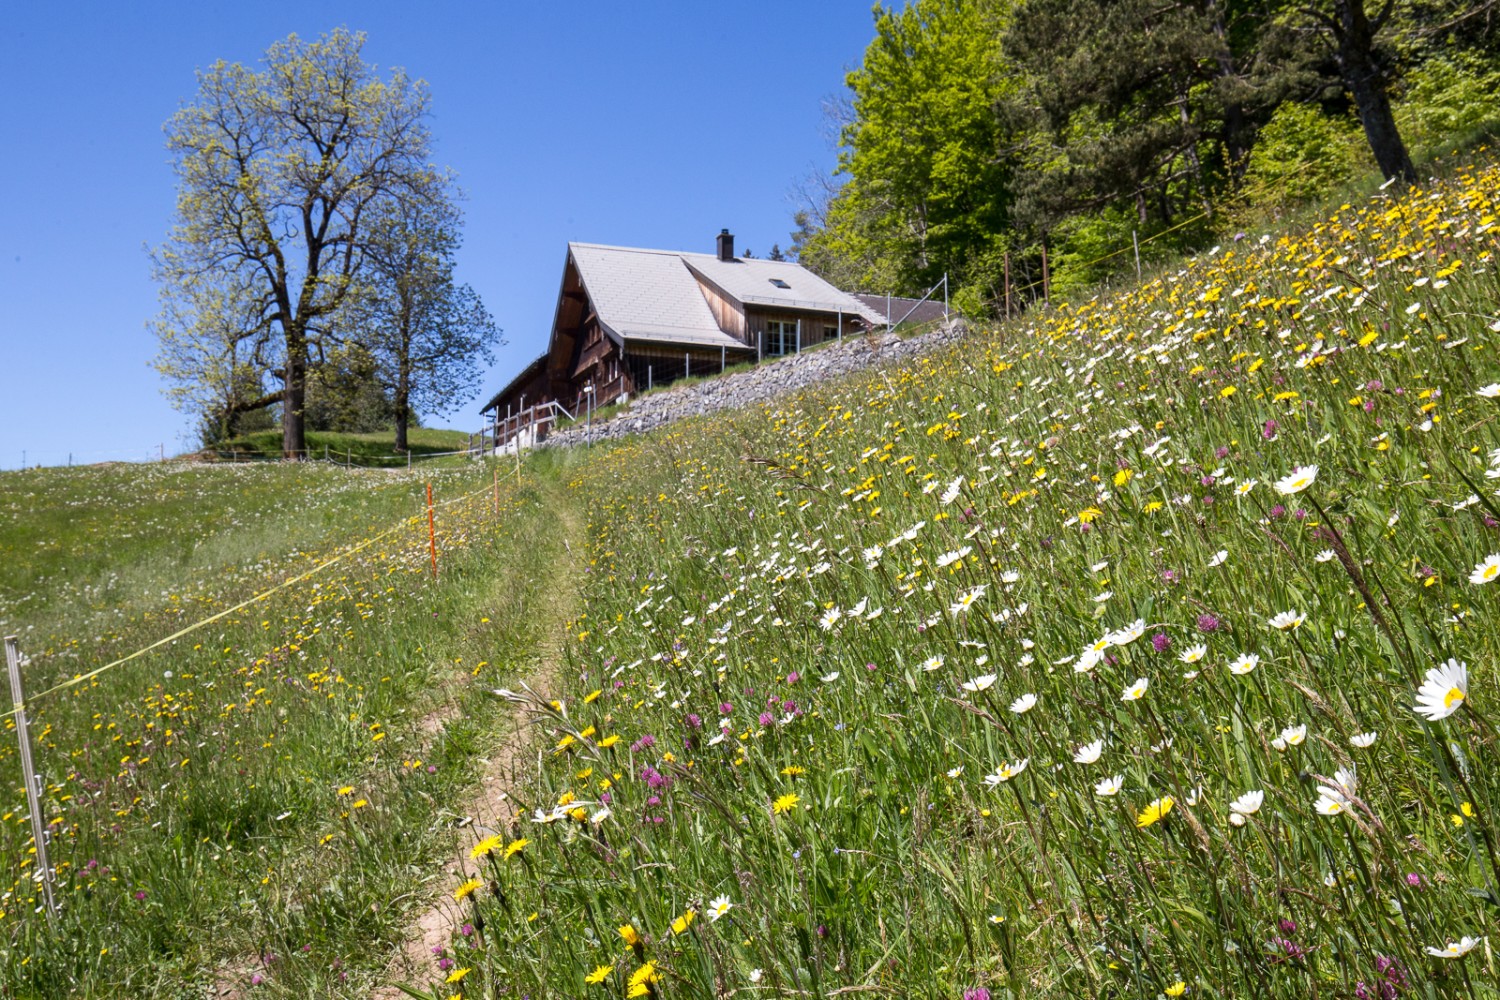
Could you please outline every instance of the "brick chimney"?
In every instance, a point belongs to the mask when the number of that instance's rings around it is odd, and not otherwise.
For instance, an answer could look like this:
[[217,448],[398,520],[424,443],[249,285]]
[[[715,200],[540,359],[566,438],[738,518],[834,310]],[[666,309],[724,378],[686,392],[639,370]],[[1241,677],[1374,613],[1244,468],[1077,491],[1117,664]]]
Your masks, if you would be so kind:
[[722,261],[735,261],[734,238],[727,228],[723,228],[717,238],[717,256]]

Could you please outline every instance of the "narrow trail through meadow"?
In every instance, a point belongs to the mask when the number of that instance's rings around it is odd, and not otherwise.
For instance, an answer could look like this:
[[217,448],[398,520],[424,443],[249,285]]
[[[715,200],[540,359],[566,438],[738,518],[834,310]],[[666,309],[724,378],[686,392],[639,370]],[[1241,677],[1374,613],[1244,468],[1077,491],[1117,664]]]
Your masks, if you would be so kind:
[[[454,809],[467,819],[455,835],[451,854],[438,876],[430,880],[430,898],[407,927],[404,943],[392,957],[384,982],[373,991],[371,1000],[397,1000],[408,995],[395,984],[406,983],[420,988],[440,977],[436,950],[446,946],[455,930],[468,921],[461,904],[453,900],[450,890],[478,869],[469,855],[474,844],[488,835],[505,835],[522,807],[510,794],[533,746],[530,731],[533,717],[526,705],[517,705],[488,748],[479,779]],[[536,584],[540,597],[535,634],[538,638],[530,669],[515,679],[542,695],[553,689],[563,668],[564,630],[576,611],[584,520],[563,483],[550,477],[541,482],[553,511],[559,548],[546,580]],[[433,739],[438,738],[452,714],[444,713],[429,718]],[[496,579],[495,588],[518,587],[517,581]]]

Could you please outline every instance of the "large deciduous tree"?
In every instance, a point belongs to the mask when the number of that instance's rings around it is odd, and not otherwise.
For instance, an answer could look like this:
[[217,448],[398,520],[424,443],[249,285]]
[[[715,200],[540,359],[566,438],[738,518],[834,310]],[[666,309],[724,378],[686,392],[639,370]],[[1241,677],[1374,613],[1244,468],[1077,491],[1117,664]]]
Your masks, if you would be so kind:
[[1395,78],[1396,67],[1392,52],[1380,42],[1380,37],[1398,10],[1396,0],[1384,0],[1379,11],[1372,15],[1366,8],[1365,0],[1313,0],[1298,7],[1298,14],[1308,20],[1327,41],[1343,84],[1353,98],[1363,130],[1377,164],[1385,177],[1407,183],[1415,181],[1416,171],[1397,124],[1391,102],[1390,88]]
[[500,332],[472,287],[456,282],[454,255],[460,243],[460,213],[447,198],[427,201],[408,201],[386,205],[372,221],[363,284],[350,312],[358,340],[371,352],[376,373],[394,408],[395,451],[406,451],[408,428],[414,412],[442,412],[471,399],[486,366],[493,363],[491,348],[500,344]]
[[875,34],[860,66],[846,77],[852,97],[849,119],[842,130],[840,168],[849,180],[831,202],[796,220],[801,230],[794,242],[801,261],[849,287],[881,292],[920,292],[948,271],[959,284],[972,279],[971,271],[1008,229],[1010,189],[1006,141],[993,107],[1009,85],[997,41],[1012,0],[917,0],[901,9],[875,7]]
[[[167,241],[153,252],[153,269],[171,301],[208,284],[233,285],[244,298],[244,329],[269,331],[265,352],[270,372],[280,379],[284,454],[291,458],[305,454],[304,407],[309,368],[330,344],[330,324],[356,286],[367,255],[369,222],[389,206],[440,199],[445,177],[429,165],[428,96],[425,85],[396,69],[384,77],[360,56],[365,36],[340,29],[309,43],[293,35],[269,47],[260,70],[221,61],[198,75],[198,93],[165,126],[179,181],[176,221]],[[173,322],[166,311],[157,329]]]

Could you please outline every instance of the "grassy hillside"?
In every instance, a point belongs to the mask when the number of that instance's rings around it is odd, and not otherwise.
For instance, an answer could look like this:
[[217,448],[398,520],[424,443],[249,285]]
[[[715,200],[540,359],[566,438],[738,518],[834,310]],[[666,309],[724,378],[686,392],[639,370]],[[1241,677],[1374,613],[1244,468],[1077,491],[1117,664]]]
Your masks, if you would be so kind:
[[[357,465],[396,466],[407,464],[407,455],[395,453],[393,448],[394,436],[392,432],[367,433],[363,434],[311,431],[306,434],[308,453],[312,458],[351,463]],[[282,453],[281,431],[269,430],[246,435],[223,444],[212,450],[220,457],[231,460],[281,459]],[[463,431],[431,428],[411,428],[408,433],[408,448],[414,460],[467,447],[471,435]]]
[[1500,648],[1500,515],[1492,482],[1500,473],[1496,168],[1485,166],[1423,190],[1342,208],[1304,232],[1246,237],[1126,293],[1060,306],[922,363],[604,451],[572,483],[591,519],[586,611],[573,636],[578,677],[548,705],[550,750],[521,796],[535,811],[509,838],[477,844],[476,879],[454,888],[482,934],[456,938],[431,995],[640,996],[1496,996],[1491,935],[1500,912],[1494,663]]
[[[1500,905],[1494,663],[1500,648],[1500,365],[1495,362],[1497,168],[1483,166],[1409,194],[1343,207],[1303,232],[1246,236],[1128,291],[1071,302],[975,337],[949,352],[626,443],[534,456],[495,493],[494,467],[465,461],[429,472],[438,492],[443,574],[431,581],[419,475],[322,467],[100,469],[0,475],[0,554],[16,571],[0,617],[23,634],[65,911],[60,931],[39,916],[14,747],[0,744],[0,996],[366,996],[416,909],[441,890],[462,910],[453,941],[417,985],[435,997],[1011,996],[1500,996],[1491,945]],[[462,797],[500,738],[504,703],[483,695],[530,669],[562,587],[580,591],[562,670],[529,706],[543,718],[506,776],[523,816],[507,831],[475,833],[461,880],[440,867]],[[75,686],[46,690],[284,580],[288,587],[166,647]],[[368,542],[331,570],[300,580],[322,558]],[[428,722],[444,703],[462,713],[446,731]]]
[[[538,530],[552,508],[546,481],[496,484],[490,465],[393,473],[321,466],[207,466],[171,463],[0,475],[0,550],[6,570],[1,618],[22,637],[33,731],[64,909],[61,930],[48,928],[40,907],[11,717],[0,750],[0,996],[217,996],[221,988],[243,989],[274,966],[280,996],[362,995],[401,932],[418,865],[436,862],[456,817],[442,807],[475,778],[475,758],[492,742],[497,706],[474,693],[526,661],[544,623],[532,615],[567,539]],[[222,613],[210,626],[70,687],[74,679],[198,620]],[[436,491],[441,576],[432,581],[424,500],[427,481]],[[462,718],[440,734],[422,719],[449,704]],[[284,583],[266,599],[236,610],[237,603]],[[345,559],[309,576],[321,563],[343,552]]]

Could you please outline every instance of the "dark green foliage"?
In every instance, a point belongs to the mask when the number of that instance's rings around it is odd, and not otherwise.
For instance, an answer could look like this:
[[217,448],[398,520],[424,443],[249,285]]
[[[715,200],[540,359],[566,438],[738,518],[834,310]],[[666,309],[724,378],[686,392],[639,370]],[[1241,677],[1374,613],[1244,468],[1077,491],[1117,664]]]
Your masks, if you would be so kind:
[[1046,247],[1053,289],[1075,287],[1133,268],[1132,235],[1152,242],[1146,256],[1227,235],[1249,214],[1308,203],[1374,166],[1385,176],[1414,177],[1407,144],[1425,147],[1496,120],[1500,87],[1500,3],[1429,0],[1326,0],[1297,4],[1272,0],[917,0],[900,10],[875,7],[875,32],[862,65],[848,76],[851,100],[843,127],[838,186],[818,194],[794,217],[793,250],[800,261],[844,288],[917,295],[947,273],[963,311],[999,311],[1008,296],[1016,306],[1043,296],[1042,246]]

